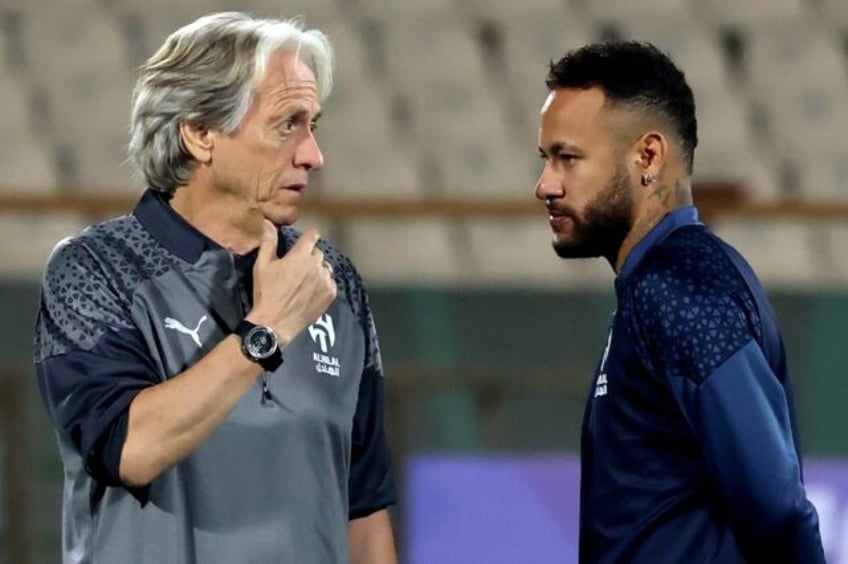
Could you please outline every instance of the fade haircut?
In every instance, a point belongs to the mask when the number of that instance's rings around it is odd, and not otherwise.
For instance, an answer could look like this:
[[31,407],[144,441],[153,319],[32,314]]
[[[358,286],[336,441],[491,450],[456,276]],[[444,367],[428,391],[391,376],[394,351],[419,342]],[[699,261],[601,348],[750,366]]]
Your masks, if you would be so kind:
[[250,107],[256,88],[264,77],[270,56],[281,49],[294,53],[310,67],[316,78],[318,98],[323,101],[332,89],[333,50],[326,36],[318,30],[306,30],[301,20],[266,19],[239,12],[221,12],[202,17],[172,33],[160,48],[141,68],[133,94],[130,130],[129,157],[149,188],[171,195],[191,178],[197,163],[184,145],[180,133],[180,124],[185,123],[230,134],[237,130]]
[[546,85],[551,90],[559,88],[587,89],[597,87],[603,91],[609,103],[649,115],[653,114],[671,125],[677,138],[688,173],[692,173],[695,149],[698,143],[694,96],[682,72],[667,55],[650,43],[631,41],[613,41],[590,44],[570,52],[557,62],[551,63]]

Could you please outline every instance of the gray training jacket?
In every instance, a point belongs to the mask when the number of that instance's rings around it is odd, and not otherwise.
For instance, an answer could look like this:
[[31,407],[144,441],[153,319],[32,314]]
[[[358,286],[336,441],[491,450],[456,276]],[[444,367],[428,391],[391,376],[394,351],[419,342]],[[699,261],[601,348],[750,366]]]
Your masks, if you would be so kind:
[[[333,267],[340,294],[324,315],[285,348],[283,366],[265,374],[241,400],[227,419],[198,450],[144,488],[125,487],[119,476],[120,453],[126,435],[129,405],[138,392],[175,376],[197,362],[226,337],[250,309],[252,266],[256,255],[236,256],[202,235],[171,209],[163,195],[148,190],[131,215],[93,226],[59,244],[47,263],[35,336],[35,361],[41,394],[56,428],[65,474],[63,509],[63,560],[65,564],[278,563],[336,563],[348,561],[347,522],[395,503],[389,452],[383,426],[383,373],[375,328],[362,281],[349,260],[323,241],[319,244]],[[282,228],[278,255],[283,255],[299,235],[294,229]]]

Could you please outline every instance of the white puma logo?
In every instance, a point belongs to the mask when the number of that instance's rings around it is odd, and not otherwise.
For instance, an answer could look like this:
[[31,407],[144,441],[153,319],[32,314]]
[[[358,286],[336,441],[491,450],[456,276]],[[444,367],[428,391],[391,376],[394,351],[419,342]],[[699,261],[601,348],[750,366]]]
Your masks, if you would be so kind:
[[191,330],[185,327],[182,323],[175,319],[167,316],[164,320],[165,326],[168,329],[172,329],[182,333],[190,335],[199,348],[202,346],[198,333],[201,325],[206,321],[207,317],[205,314],[199,320],[194,330]]

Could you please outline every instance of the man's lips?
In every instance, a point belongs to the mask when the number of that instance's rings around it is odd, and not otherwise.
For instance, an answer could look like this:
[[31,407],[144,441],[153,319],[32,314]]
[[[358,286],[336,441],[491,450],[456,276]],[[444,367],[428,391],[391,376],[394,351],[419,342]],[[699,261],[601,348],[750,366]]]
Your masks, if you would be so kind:
[[307,184],[303,183],[297,183],[295,184],[291,184],[284,187],[287,191],[288,190],[294,191],[299,193],[303,192]]
[[573,220],[572,214],[570,212],[549,206],[547,208],[549,215],[549,223],[553,229],[560,229],[568,222]]
[[559,230],[563,228],[567,223],[571,221],[571,218],[567,216],[550,216],[549,222],[551,226],[554,230]]

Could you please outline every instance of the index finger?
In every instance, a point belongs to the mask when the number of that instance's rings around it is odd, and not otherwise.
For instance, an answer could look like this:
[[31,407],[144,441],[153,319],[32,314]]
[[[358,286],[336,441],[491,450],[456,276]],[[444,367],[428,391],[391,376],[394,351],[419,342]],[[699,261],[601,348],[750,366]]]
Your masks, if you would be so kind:
[[319,232],[316,229],[312,228],[303,233],[298,240],[292,247],[290,252],[302,252],[311,254],[314,250],[320,238]]

